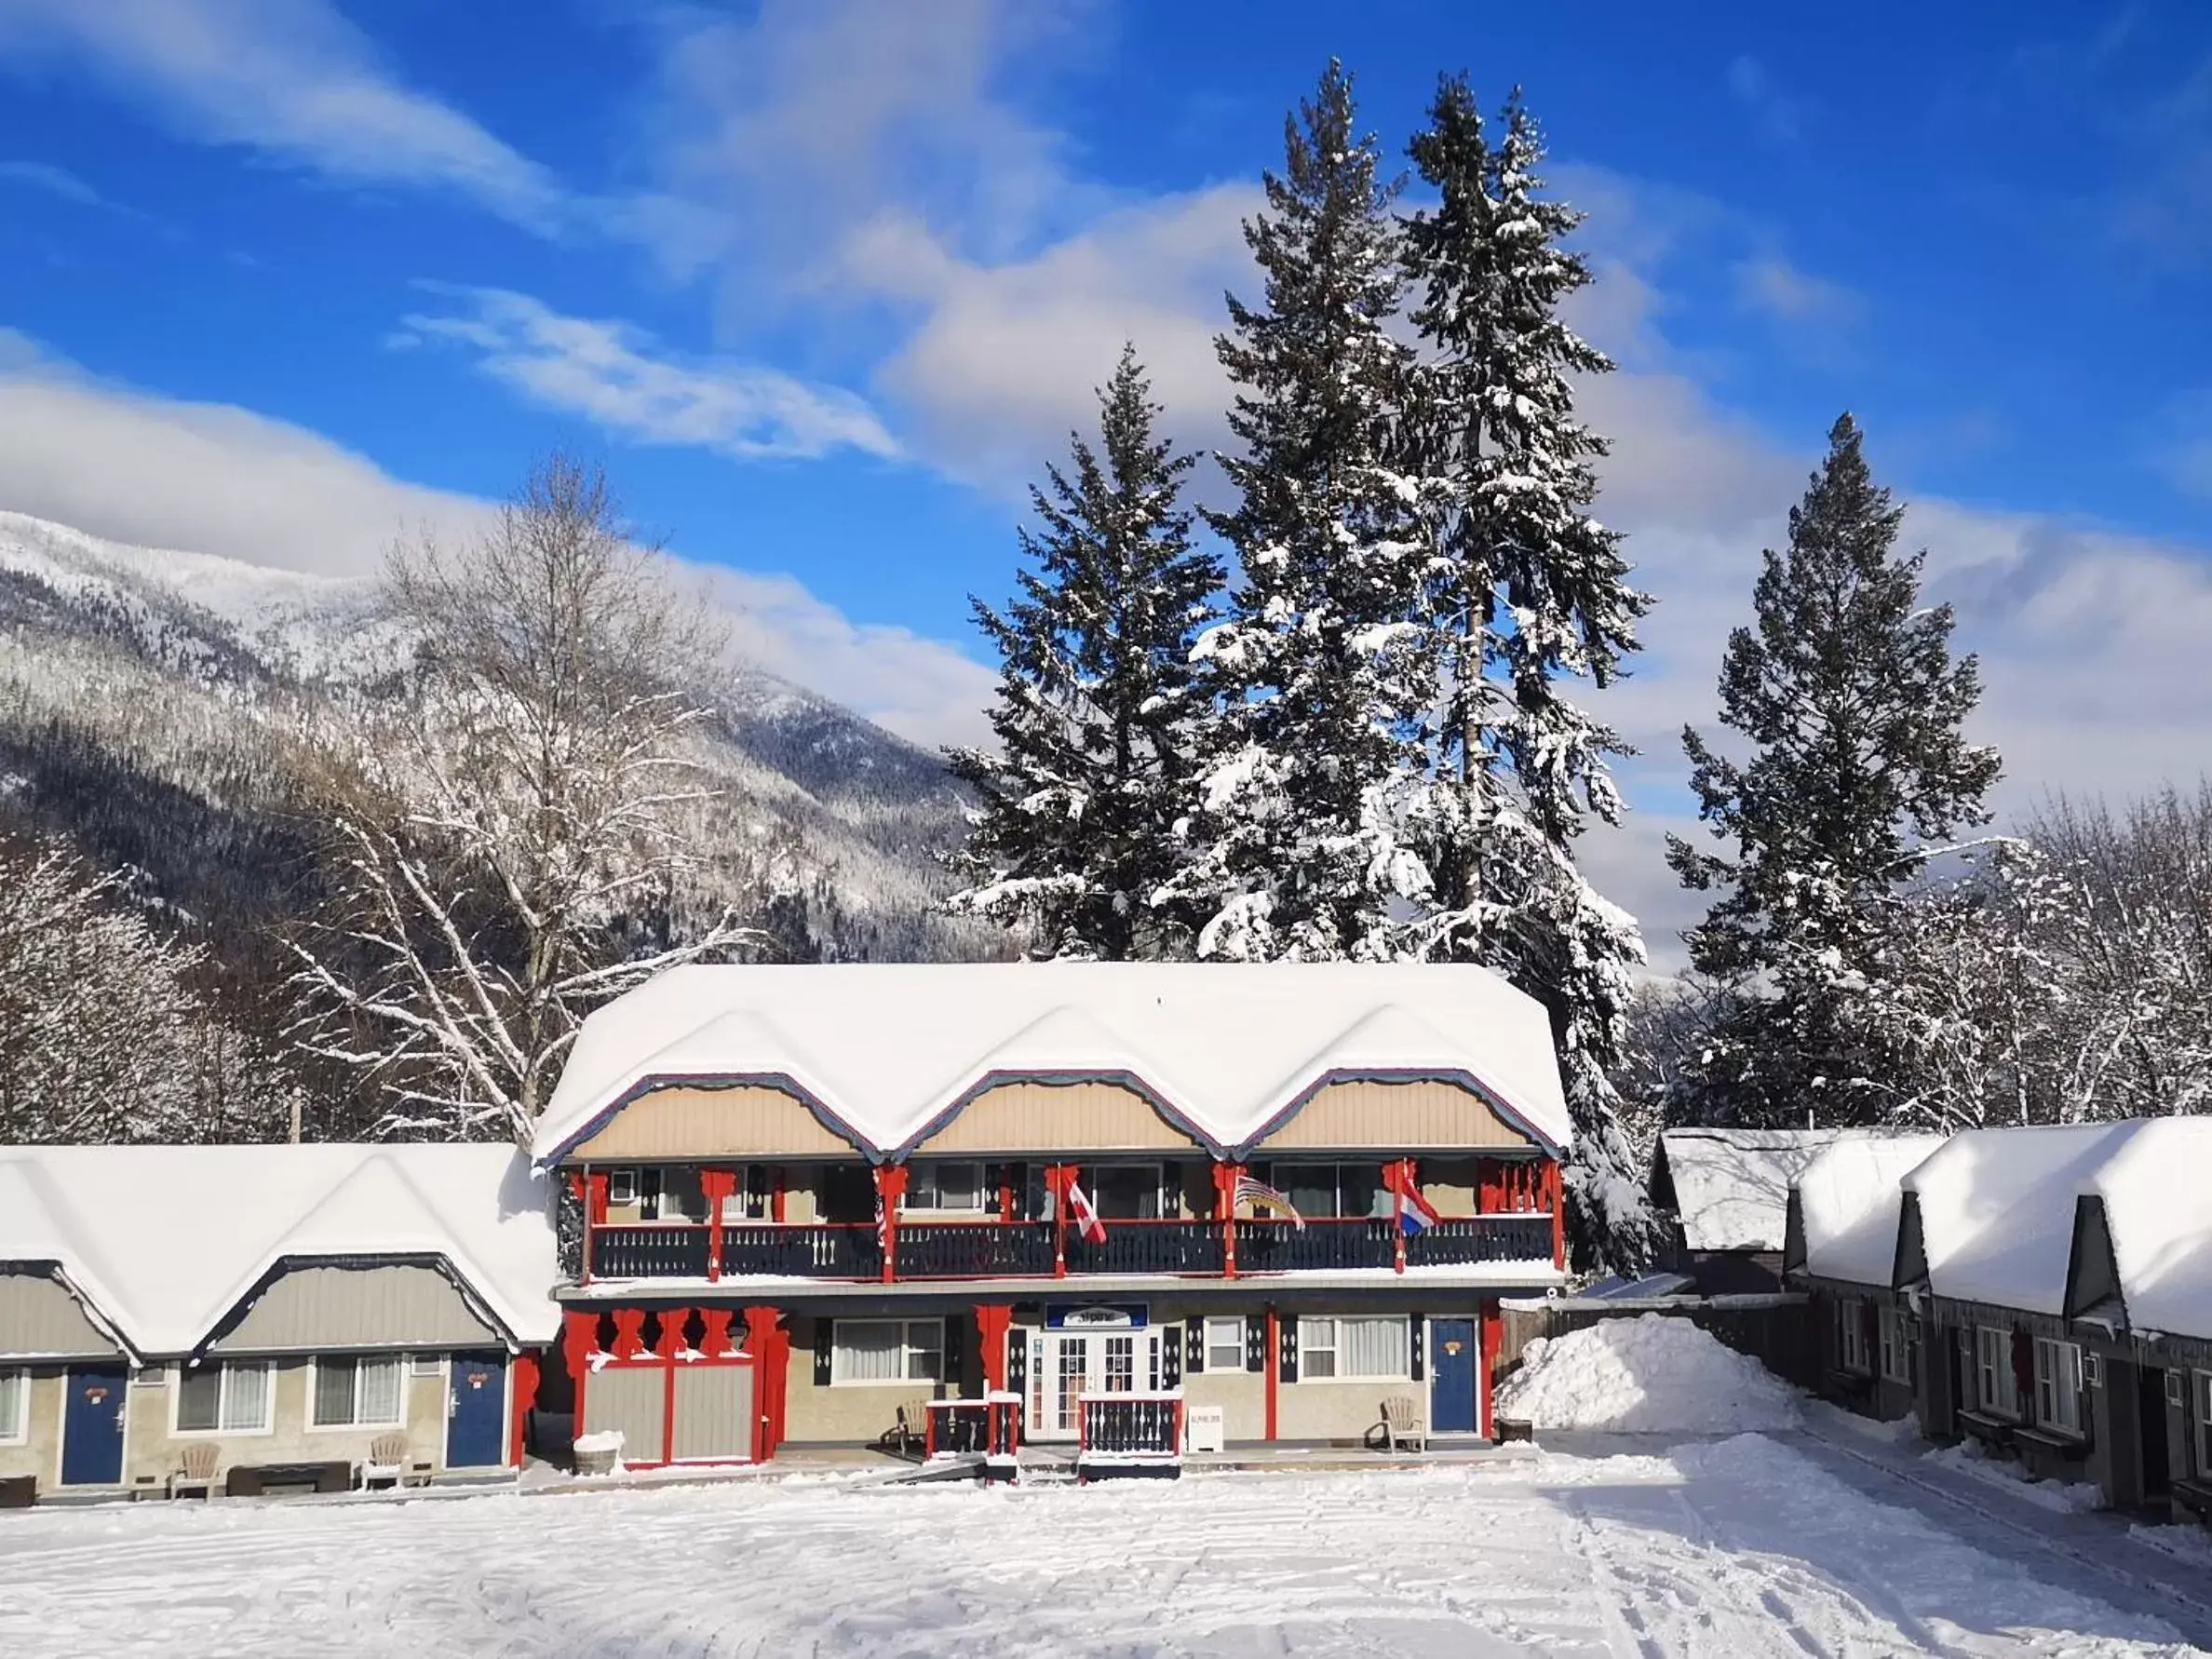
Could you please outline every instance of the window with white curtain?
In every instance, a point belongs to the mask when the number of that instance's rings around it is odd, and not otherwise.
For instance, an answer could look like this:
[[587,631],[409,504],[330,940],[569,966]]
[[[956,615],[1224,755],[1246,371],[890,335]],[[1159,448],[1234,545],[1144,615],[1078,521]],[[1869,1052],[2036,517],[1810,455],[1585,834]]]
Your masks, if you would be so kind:
[[0,1443],[20,1442],[27,1438],[27,1409],[30,1382],[28,1370],[13,1368],[0,1368]]
[[937,1382],[942,1379],[944,1320],[936,1318],[918,1320],[880,1319],[837,1320],[833,1323],[831,1380],[833,1384]]
[[1402,1316],[1302,1316],[1299,1325],[1299,1374],[1302,1380],[1406,1380],[1409,1375],[1410,1349],[1409,1321]]
[[1976,1327],[1977,1399],[1981,1408],[2010,1417],[2018,1417],[2020,1409],[2017,1383],[2012,1362],[2013,1332],[2000,1328]]
[[182,1369],[176,1395],[176,1430],[181,1433],[265,1433],[270,1429],[271,1366],[266,1362],[206,1361]]
[[1860,1299],[1840,1299],[1835,1304],[1838,1361],[1841,1369],[1848,1373],[1863,1374],[1869,1370],[1865,1340],[1864,1303]]
[[2037,1420],[2040,1424],[2075,1435],[2082,1432],[2082,1351],[2079,1344],[2040,1337],[2035,1342],[2034,1367]]
[[1207,1317],[1204,1326],[1204,1369],[1208,1371],[1242,1371],[1246,1363],[1246,1321],[1242,1315]]
[[1905,1313],[1896,1307],[1885,1305],[1879,1310],[1880,1369],[1882,1376],[1888,1381],[1909,1383],[1911,1379],[1909,1329]]
[[319,1357],[316,1362],[313,1401],[313,1422],[316,1427],[368,1426],[397,1426],[404,1421],[402,1395],[404,1362],[400,1356]]

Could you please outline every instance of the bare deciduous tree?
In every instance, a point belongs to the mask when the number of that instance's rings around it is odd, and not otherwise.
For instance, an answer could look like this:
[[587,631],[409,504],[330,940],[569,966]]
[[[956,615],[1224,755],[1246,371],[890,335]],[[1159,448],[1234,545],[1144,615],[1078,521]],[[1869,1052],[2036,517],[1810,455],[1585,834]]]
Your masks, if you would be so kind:
[[295,1034],[310,1052],[371,1070],[387,1093],[382,1133],[461,1138],[491,1130],[527,1140],[585,1011],[660,970],[745,941],[726,910],[683,938],[671,917],[695,862],[693,824],[705,800],[690,730],[708,713],[695,701],[722,647],[704,602],[678,592],[661,558],[628,536],[602,472],[557,455],[534,468],[521,493],[459,553],[425,537],[393,553],[386,583],[396,619],[418,643],[409,694],[380,710],[349,710],[319,767],[317,790],[338,881],[332,907],[295,946],[311,1009]]

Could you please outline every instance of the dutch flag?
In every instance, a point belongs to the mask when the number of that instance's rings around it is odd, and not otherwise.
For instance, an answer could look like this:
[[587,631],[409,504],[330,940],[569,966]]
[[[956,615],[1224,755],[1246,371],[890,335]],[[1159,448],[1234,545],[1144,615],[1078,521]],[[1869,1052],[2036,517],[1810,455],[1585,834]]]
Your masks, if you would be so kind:
[[1398,1198],[1398,1223],[1403,1234],[1409,1237],[1416,1235],[1440,1221],[1441,1216],[1425,1198],[1409,1177],[1401,1172],[1398,1179],[1392,1183]]

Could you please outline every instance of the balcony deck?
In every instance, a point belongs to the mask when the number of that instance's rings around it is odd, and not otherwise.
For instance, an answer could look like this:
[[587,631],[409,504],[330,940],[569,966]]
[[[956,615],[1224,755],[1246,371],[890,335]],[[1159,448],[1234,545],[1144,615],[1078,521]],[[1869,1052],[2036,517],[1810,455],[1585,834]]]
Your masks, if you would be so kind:
[[[590,1275],[594,1281],[772,1279],[859,1284],[1171,1277],[1207,1280],[1261,1278],[1287,1274],[1396,1274],[1401,1271],[1396,1224],[1386,1219],[1311,1220],[1302,1227],[1284,1220],[1239,1220],[1233,1223],[1236,1262],[1230,1270],[1228,1232],[1221,1221],[1174,1219],[1109,1221],[1104,1240],[1094,1244],[1071,1228],[1061,1234],[1051,1221],[909,1221],[897,1228],[891,1273],[886,1274],[881,1234],[874,1223],[725,1223],[718,1230],[710,1223],[600,1224],[590,1233]],[[1552,1263],[1553,1219],[1546,1211],[1450,1218],[1404,1240],[1403,1271],[1409,1273]]]

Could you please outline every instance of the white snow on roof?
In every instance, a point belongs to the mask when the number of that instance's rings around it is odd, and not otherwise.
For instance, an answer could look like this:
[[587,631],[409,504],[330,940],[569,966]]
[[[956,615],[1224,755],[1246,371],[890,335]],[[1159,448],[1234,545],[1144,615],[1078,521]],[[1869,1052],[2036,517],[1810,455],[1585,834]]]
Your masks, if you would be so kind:
[[2102,1197],[2129,1328],[2212,1340],[2212,1119],[2199,1116],[2141,1120],[2116,1126],[2103,1161],[2078,1184],[2078,1193]]
[[1541,1005],[1488,970],[1469,964],[1052,963],[977,964],[693,965],[671,970],[593,1013],[581,1031],[533,1144],[538,1160],[557,1159],[647,1081],[788,1075],[875,1152],[895,1152],[991,1074],[1131,1073],[1221,1149],[1245,1144],[1313,1085],[1332,1072],[1465,1075],[1541,1139],[1563,1149],[1571,1136],[1547,1018]]
[[1808,1163],[1795,1181],[1805,1248],[1804,1270],[1815,1276],[1881,1286],[1891,1284],[1901,1205],[1902,1178],[1944,1144],[1943,1138],[1933,1134],[1891,1136],[1854,1134],[1838,1138]]
[[1698,1127],[1671,1129],[1662,1133],[1661,1141],[1687,1247],[1693,1250],[1778,1250],[1783,1248],[1788,1189],[1799,1173],[1843,1131],[1835,1129],[1768,1130]]
[[559,1274],[547,1184],[510,1145],[226,1145],[0,1147],[0,1261],[53,1261],[102,1320],[142,1356],[187,1354],[196,1348],[280,1260],[313,1257],[441,1256],[509,1334],[524,1344],[550,1342],[559,1327],[549,1292]]
[[2054,1315],[2062,1312],[2075,1212],[2074,1195],[2134,1126],[2121,1123],[1969,1130],[1958,1134],[1903,1178],[1903,1188],[1917,1194],[1931,1290],[1938,1296]]

